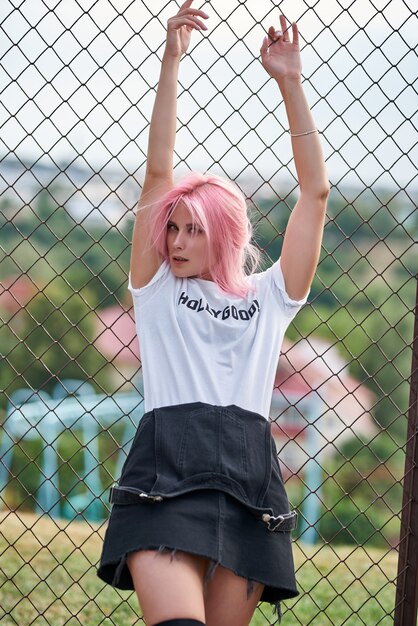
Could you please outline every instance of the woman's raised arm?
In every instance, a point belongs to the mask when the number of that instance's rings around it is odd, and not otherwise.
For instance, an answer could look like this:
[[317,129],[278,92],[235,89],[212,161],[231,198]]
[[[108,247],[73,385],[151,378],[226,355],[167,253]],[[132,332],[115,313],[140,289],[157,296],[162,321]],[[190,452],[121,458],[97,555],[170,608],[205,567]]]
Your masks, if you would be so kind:
[[266,70],[276,81],[283,97],[289,124],[289,130],[292,140],[292,148],[300,189],[300,195],[287,224],[281,255],[281,265],[288,294],[292,299],[300,300],[308,293],[319,259],[329,187],[323,154],[318,134],[301,82],[301,66],[298,31],[296,23],[292,24],[293,41],[291,43],[284,16],[280,16],[281,31],[277,31],[271,26],[261,48],[262,64]]
[[166,45],[163,57],[157,92],[150,124],[145,178],[138,206],[132,240],[131,261],[131,283],[134,288],[142,287],[149,282],[162,262],[158,253],[150,247],[148,223],[149,215],[157,201],[169,190],[173,183],[173,156],[176,132],[177,92],[178,69],[181,57],[188,49],[193,30],[207,30],[202,18],[209,17],[202,11],[190,8],[193,0],[186,0],[176,15],[168,20]]

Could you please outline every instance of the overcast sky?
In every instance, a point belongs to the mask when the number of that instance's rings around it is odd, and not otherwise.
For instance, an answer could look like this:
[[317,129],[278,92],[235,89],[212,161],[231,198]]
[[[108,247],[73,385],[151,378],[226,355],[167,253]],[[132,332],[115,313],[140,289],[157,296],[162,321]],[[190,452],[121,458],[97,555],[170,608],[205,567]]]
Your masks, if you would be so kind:
[[[267,0],[218,0],[194,4],[210,14],[207,33],[194,33],[190,54],[181,61],[176,152],[184,168],[221,171],[232,177],[273,179],[287,176],[292,170],[287,122],[276,85],[269,78],[259,62],[259,49],[265,32],[282,11],[289,19],[298,21],[302,39],[303,75],[318,127],[322,132],[331,183],[379,183],[410,188],[417,173],[418,154],[417,141],[417,59],[418,19],[412,10],[413,0],[307,0],[285,0],[278,4]],[[29,161],[87,163],[95,170],[118,163],[140,178],[145,158],[148,126],[158,75],[167,18],[177,10],[176,2],[132,0],[25,0],[0,0],[0,66],[0,157],[12,154]]]

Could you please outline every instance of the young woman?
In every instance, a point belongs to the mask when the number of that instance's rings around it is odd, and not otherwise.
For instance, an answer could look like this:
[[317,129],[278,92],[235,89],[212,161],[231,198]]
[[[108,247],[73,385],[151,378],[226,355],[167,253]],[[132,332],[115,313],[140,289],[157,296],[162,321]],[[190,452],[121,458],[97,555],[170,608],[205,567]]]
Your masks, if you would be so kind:
[[167,40],[150,128],[147,167],[133,234],[130,281],[140,345],[145,394],[145,411],[118,483],[111,489],[112,508],[98,576],[119,589],[135,589],[147,626],[247,626],[260,599],[274,604],[280,613],[280,601],[297,595],[291,548],[290,531],[295,527],[296,513],[289,510],[268,418],[275,373],[284,332],[307,296],[318,261],[329,189],[319,137],[302,88],[297,25],[292,23],[292,42],[283,15],[280,19],[281,32],[271,26],[261,48],[261,63],[278,85],[286,107],[301,194],[289,218],[280,259],[265,272],[244,274],[249,264],[254,271],[256,257],[244,197],[233,183],[215,175],[191,173],[179,182],[173,183],[173,155],[176,127],[177,76],[181,56],[187,51],[193,30],[206,30],[207,14],[192,7],[192,0],[186,0],[176,15],[168,20]]

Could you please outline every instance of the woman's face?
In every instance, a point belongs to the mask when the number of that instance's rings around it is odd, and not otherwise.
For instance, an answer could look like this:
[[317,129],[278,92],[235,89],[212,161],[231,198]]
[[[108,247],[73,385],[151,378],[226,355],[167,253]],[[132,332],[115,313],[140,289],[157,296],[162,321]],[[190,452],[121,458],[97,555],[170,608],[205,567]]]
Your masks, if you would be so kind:
[[175,276],[182,278],[189,277],[196,277],[211,280],[208,264],[209,262],[209,249],[207,239],[205,233],[196,223],[194,224],[189,210],[180,202],[173,211],[167,225],[167,246],[170,266]]

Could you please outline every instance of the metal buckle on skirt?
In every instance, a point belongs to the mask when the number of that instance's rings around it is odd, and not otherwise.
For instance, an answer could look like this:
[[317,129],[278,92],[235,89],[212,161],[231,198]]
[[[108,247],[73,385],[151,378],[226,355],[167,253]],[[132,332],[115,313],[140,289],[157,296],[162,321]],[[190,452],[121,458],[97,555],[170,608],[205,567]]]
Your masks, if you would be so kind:
[[157,495],[151,495],[139,490],[138,489],[124,486],[120,486],[115,482],[110,489],[109,494],[109,503],[126,504],[138,503],[138,501],[145,501],[153,503],[162,501],[164,497]]
[[283,514],[277,516],[273,516],[267,513],[262,515],[262,521],[266,523],[268,527],[268,530],[273,532],[293,530],[297,524],[297,513],[294,509],[293,511]]

